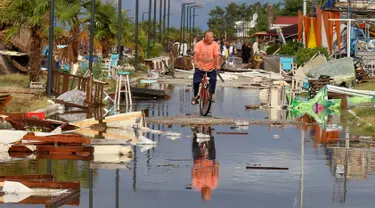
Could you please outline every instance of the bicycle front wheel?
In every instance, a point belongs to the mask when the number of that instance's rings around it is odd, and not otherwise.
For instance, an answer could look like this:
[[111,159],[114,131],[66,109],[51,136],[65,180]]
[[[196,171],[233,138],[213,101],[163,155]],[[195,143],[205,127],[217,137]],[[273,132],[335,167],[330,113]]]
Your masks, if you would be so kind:
[[201,92],[200,99],[200,112],[201,116],[207,116],[209,113],[211,107],[212,101],[211,93],[209,92],[210,86],[209,84],[207,87],[208,88],[203,88]]

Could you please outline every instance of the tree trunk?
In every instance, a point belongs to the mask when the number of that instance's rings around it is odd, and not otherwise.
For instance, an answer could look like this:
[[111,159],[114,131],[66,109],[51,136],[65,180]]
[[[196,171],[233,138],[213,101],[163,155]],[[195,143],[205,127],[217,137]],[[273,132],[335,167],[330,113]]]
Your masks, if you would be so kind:
[[72,46],[74,57],[74,59],[70,61],[74,62],[72,63],[76,63],[78,62],[79,50],[79,41],[80,41],[78,37],[79,37],[80,33],[80,25],[76,25],[73,29],[72,27],[71,34],[74,40],[73,41]]
[[31,30],[30,43],[28,48],[29,62],[28,72],[30,77],[30,81],[37,82],[41,81],[40,80],[40,76],[42,64],[42,40],[40,36],[39,37],[39,33],[38,29],[32,28]]

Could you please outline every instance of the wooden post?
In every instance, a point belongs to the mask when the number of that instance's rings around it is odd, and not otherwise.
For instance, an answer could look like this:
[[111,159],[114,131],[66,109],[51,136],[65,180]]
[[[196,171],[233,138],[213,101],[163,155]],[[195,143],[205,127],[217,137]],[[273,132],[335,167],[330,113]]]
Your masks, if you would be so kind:
[[93,80],[93,76],[94,75],[90,74],[89,81],[87,84],[87,89],[86,91],[87,95],[87,99],[89,108],[91,108],[92,104],[92,94]]
[[347,96],[346,95],[342,95],[341,98],[341,110],[347,110],[348,106],[347,101]]

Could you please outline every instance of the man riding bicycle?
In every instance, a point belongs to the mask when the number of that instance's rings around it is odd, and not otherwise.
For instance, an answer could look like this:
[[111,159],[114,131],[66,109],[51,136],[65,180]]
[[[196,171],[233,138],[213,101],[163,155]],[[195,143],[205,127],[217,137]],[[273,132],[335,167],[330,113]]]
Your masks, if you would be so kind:
[[194,96],[191,102],[194,105],[198,104],[199,94],[198,96],[199,86],[206,71],[210,71],[207,74],[210,79],[210,93],[212,96],[212,102],[215,102],[215,92],[217,79],[217,75],[215,70],[211,71],[213,69],[220,70],[221,66],[220,65],[220,48],[218,43],[214,41],[214,35],[212,31],[206,31],[204,34],[204,39],[200,41],[195,45],[194,50],[194,60],[195,70],[193,80],[193,84]]

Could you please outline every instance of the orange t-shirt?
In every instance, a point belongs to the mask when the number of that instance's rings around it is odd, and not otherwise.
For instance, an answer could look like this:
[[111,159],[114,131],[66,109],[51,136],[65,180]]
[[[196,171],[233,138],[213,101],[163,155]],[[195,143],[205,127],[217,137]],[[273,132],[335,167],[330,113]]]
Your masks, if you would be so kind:
[[220,48],[218,43],[214,41],[213,43],[209,45],[205,44],[203,40],[201,41],[200,41],[195,45],[194,52],[198,54],[197,61],[200,66],[202,66],[203,70],[207,70],[206,71],[210,70],[215,67],[215,56],[219,56],[220,52]]
[[219,166],[217,162],[205,159],[200,159],[202,160],[196,160],[194,161],[194,165],[192,171],[192,187],[199,191],[204,187],[208,187],[212,189],[216,189],[218,182],[218,172]]

